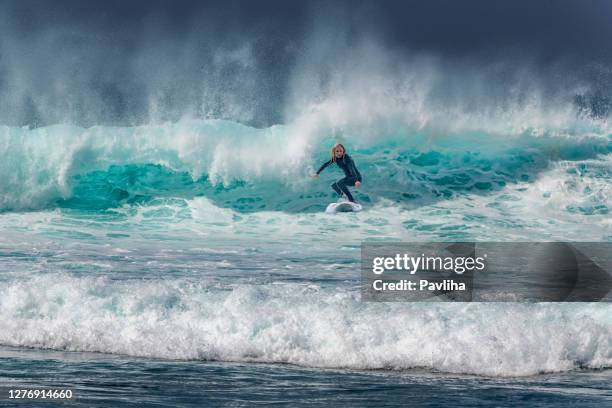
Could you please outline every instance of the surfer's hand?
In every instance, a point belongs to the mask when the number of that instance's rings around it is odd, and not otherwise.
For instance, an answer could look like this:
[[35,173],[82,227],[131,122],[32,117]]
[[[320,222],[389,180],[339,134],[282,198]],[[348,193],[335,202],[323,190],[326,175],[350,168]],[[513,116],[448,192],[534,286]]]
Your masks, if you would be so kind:
[[361,183],[362,182],[358,181],[355,183],[355,187],[357,188],[360,188],[361,187]]
[[319,174],[315,173],[316,174],[312,174],[311,177],[317,179],[315,178],[319,178]]

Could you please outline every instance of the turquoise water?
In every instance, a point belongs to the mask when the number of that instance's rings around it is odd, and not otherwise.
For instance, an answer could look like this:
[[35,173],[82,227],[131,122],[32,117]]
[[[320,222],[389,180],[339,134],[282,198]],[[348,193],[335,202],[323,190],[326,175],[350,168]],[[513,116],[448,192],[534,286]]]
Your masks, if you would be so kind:
[[[208,120],[126,128],[54,126],[35,129],[0,127],[0,337],[3,384],[52,383],[44,368],[90,397],[86,404],[129,401],[130,396],[150,393],[150,405],[168,400],[171,390],[162,391],[159,379],[184,378],[202,390],[184,390],[192,401],[222,401],[216,386],[228,378],[245,383],[240,396],[242,403],[298,401],[315,388],[322,402],[367,405],[383,392],[398,399],[440,393],[467,404],[508,402],[513,398],[533,404],[577,403],[596,406],[610,401],[609,375],[612,364],[612,313],[608,304],[371,304],[359,302],[359,249],[362,241],[551,240],[612,241],[612,139],[606,129],[593,126],[586,130],[505,132],[462,130],[444,131],[386,124],[379,133],[331,129],[322,126],[306,129],[299,123],[259,129],[228,121]],[[365,179],[356,197],[365,207],[359,214],[328,215],[322,211],[334,197],[329,185],[342,174],[330,168],[316,181],[307,176],[328,158],[328,149],[337,139],[345,142]],[[18,374],[24,370],[44,373],[33,379]],[[294,397],[281,396],[295,387]],[[269,387],[259,381],[269,377]]]

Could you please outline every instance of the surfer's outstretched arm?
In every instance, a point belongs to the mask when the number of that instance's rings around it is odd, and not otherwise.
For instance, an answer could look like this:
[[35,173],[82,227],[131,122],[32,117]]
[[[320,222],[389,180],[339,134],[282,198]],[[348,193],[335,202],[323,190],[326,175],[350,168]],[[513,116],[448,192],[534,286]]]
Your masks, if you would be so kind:
[[319,170],[315,173],[315,177],[319,175],[323,170],[331,164],[334,161],[330,160],[326,162],[318,169]]

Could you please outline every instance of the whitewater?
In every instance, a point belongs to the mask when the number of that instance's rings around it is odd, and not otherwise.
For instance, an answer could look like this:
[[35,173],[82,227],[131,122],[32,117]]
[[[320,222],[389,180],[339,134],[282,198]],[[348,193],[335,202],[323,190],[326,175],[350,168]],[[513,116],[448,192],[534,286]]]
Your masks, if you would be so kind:
[[[249,363],[282,363],[311,368],[415,370],[502,377],[612,368],[612,314],[608,304],[457,304],[365,303],[359,299],[359,249],[362,241],[511,241],[612,241],[611,219],[612,139],[604,121],[576,120],[572,129],[524,128],[451,127],[441,132],[436,126],[392,121],[335,125],[311,113],[291,123],[259,129],[228,120],[192,120],[133,127],[84,127],[57,125],[37,128],[1,127],[0,137],[0,345],[72,352],[95,352],[144,358]],[[323,208],[335,199],[329,186],[341,174],[328,171],[317,182],[308,177],[328,156],[328,148],[336,141],[345,143],[365,179],[356,197],[364,206],[362,213],[330,215]]]
[[[369,302],[362,298],[361,260],[363,243],[497,242],[612,242],[612,72],[603,39],[609,38],[609,6],[601,4],[545,6],[512,4],[422,4],[418,2],[180,2],[42,3],[0,1],[0,406],[22,406],[2,398],[11,389],[70,389],[76,396],[70,406],[407,406],[561,406],[602,407],[612,402],[612,306],[608,302],[527,303],[522,292],[539,278],[517,272],[511,294],[501,286],[481,297],[493,302],[457,302],[440,297],[421,302]],[[325,207],[339,199],[330,186],[344,175],[334,164],[313,179],[336,143],[343,143],[363,177],[361,188],[350,188],[363,211],[328,215]]]

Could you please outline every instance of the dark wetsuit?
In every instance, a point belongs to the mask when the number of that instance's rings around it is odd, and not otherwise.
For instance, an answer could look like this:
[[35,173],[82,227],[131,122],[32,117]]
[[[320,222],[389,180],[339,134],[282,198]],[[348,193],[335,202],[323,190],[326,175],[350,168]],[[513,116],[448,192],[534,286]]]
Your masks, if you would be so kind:
[[332,184],[331,187],[340,195],[345,194],[349,201],[356,202],[347,187],[348,186],[354,186],[357,181],[361,182],[362,180],[361,175],[357,169],[353,160],[347,153],[343,157],[334,161],[330,160],[322,165],[319,169],[316,174],[320,174],[323,170],[331,164],[335,163],[344,171],[345,177]]

